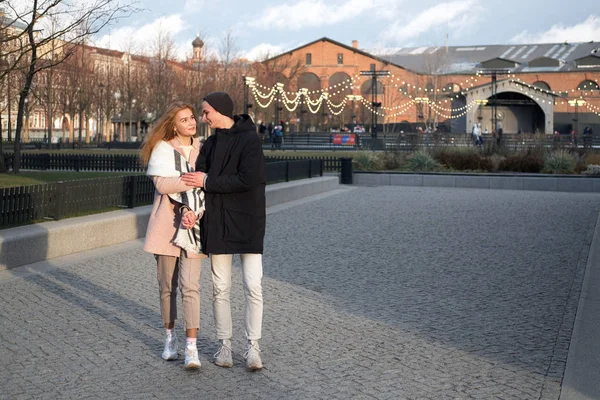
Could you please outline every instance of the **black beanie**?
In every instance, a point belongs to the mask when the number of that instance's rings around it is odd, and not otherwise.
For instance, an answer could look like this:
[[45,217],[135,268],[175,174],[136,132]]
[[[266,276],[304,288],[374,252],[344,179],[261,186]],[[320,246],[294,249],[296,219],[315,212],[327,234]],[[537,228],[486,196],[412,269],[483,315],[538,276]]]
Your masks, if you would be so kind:
[[232,99],[227,93],[223,92],[213,92],[205,97],[203,100],[209,104],[218,112],[223,115],[233,119],[234,103]]

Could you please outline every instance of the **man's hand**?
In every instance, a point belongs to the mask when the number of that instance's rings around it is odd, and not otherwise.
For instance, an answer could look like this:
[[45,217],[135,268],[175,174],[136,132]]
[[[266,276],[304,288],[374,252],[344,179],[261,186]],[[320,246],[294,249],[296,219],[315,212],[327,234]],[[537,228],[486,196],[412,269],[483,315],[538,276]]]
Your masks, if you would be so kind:
[[183,214],[181,223],[184,228],[186,229],[190,229],[195,225],[196,221],[196,216],[194,212],[190,210],[188,210]]
[[206,174],[202,172],[191,172],[185,174],[181,176],[182,181],[188,186],[196,187],[200,187],[200,188],[204,187],[204,178]]

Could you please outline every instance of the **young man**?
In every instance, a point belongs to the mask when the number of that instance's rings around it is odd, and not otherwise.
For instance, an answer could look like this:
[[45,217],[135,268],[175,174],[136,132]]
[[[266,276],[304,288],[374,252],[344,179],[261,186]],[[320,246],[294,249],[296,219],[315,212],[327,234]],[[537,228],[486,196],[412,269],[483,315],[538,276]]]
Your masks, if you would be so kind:
[[[196,166],[196,172],[183,175],[182,179],[186,184],[204,188],[206,209],[201,225],[202,251],[211,256],[213,287],[213,306],[218,338],[221,342],[221,347],[215,355],[215,364],[224,367],[232,367],[231,343],[232,329],[230,302],[232,259],[234,254],[239,254],[241,258],[245,299],[245,331],[248,341],[245,357],[248,370],[260,370],[262,365],[258,341],[261,337],[263,307],[262,290],[262,257],[266,214],[265,191],[265,162],[260,139],[251,118],[247,114],[233,116],[234,103],[226,92],[214,92],[205,97],[202,108],[202,118],[214,131],[202,147]],[[187,219],[184,225],[195,222]]]

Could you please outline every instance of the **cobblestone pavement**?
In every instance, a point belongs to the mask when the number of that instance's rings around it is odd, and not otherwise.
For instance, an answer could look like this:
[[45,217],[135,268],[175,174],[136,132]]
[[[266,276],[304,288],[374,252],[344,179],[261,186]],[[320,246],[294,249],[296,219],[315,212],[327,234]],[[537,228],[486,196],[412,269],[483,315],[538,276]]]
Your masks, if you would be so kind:
[[[163,331],[161,327],[153,256],[142,252],[140,240],[96,252],[93,258],[82,258],[34,273],[21,268],[0,273],[0,399],[96,398],[309,399],[558,399],[576,310],[595,222],[600,208],[597,194],[401,187],[360,187],[272,212],[268,215],[264,283],[265,311],[262,345],[265,369],[257,373],[247,373],[243,365],[242,289],[238,258],[234,271],[233,306],[234,328],[234,368],[218,368],[210,361],[217,348],[210,299],[209,264],[203,266],[200,349],[201,371],[185,372],[182,359],[167,363],[160,358]],[[177,327],[182,344],[183,332],[179,321]]]

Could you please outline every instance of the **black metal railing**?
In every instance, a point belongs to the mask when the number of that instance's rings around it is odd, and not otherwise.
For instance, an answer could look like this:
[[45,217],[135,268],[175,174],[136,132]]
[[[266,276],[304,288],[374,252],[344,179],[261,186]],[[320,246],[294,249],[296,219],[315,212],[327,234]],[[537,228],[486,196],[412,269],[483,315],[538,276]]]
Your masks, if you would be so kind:
[[340,158],[336,157],[325,157],[303,156],[291,156],[266,156],[265,158],[267,163],[283,161],[308,160],[318,160],[323,162],[323,168],[324,172],[339,172],[341,167]]
[[[111,171],[140,172],[145,169],[140,163],[137,155],[99,154],[75,154],[45,153],[21,153],[21,169],[44,170],[90,171]],[[5,164],[8,168],[12,166],[13,158],[13,153],[4,153]]]
[[[119,208],[131,208],[152,203],[155,189],[152,181],[149,177],[142,175],[133,175],[57,182],[35,185],[5,188],[0,188],[0,228],[2,228],[31,223],[45,219],[53,219],[58,220],[67,216]],[[323,160],[312,160],[275,161],[266,164],[267,184],[314,177],[323,175]]]

